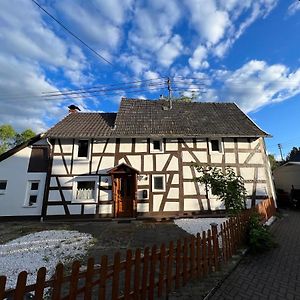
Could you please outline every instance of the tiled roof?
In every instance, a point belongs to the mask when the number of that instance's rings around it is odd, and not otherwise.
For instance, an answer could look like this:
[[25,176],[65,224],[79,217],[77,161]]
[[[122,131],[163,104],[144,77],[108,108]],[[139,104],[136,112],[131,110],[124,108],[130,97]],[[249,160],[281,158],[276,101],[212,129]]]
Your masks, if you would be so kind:
[[227,136],[236,137],[240,136],[249,137],[265,136],[268,134],[263,131],[256,125],[233,103],[215,103],[183,102],[173,101],[172,105],[172,109],[168,109],[169,103],[165,100],[159,100],[155,101],[135,99],[122,99],[118,114],[110,113],[79,113],[71,114],[64,119],[47,132],[47,137],[72,137],[76,138],[123,137],[161,137],[174,136],[174,137],[197,136]]
[[56,138],[56,137],[65,138],[93,138],[110,136],[113,128],[116,116],[116,113],[71,113],[49,130],[47,131],[46,136]]

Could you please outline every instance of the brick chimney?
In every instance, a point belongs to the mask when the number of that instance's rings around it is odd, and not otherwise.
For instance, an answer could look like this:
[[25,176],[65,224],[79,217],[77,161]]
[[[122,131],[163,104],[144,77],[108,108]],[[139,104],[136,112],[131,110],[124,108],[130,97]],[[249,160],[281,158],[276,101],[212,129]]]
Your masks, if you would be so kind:
[[79,107],[78,107],[73,104],[72,104],[68,106],[69,112],[69,114],[74,113],[78,113],[76,112],[81,111]]

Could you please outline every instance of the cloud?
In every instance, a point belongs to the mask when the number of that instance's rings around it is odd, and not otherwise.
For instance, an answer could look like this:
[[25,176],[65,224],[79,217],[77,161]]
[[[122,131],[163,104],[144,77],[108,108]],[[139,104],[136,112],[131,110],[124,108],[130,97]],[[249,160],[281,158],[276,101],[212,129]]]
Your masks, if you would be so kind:
[[240,68],[234,71],[220,71],[215,73],[216,80],[222,83],[222,88],[217,91],[219,101],[229,101],[238,103],[246,112],[254,111],[265,105],[286,100],[300,93],[300,68],[294,71],[290,71],[285,65],[277,64],[269,65],[264,61],[251,60]]
[[298,12],[299,10],[300,12],[300,2],[298,1],[293,1],[293,3],[289,5],[287,12],[287,15],[291,16]]
[[207,55],[207,49],[203,45],[199,45],[195,50],[192,57],[190,58],[189,59],[189,65],[194,69],[198,69],[202,68],[204,69],[209,67],[209,63],[206,61]]

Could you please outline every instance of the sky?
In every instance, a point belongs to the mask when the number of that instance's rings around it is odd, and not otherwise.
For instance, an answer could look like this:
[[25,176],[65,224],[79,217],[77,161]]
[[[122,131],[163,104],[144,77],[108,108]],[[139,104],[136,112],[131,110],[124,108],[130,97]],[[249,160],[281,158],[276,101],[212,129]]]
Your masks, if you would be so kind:
[[122,97],[156,99],[162,96],[167,97],[168,93],[166,81],[170,78],[174,96],[195,94],[197,101],[214,102],[235,102],[258,125],[273,137],[266,139],[268,151],[279,157],[278,143],[282,144],[283,154],[287,155],[293,146],[300,146],[300,26],[300,2],[295,0],[152,0],[145,1],[123,0],[36,0],[41,6],[103,58],[98,56],[61,27],[31,0],[0,0],[0,124],[12,124],[18,131],[29,127],[38,132],[45,131],[68,113],[67,106],[73,103],[79,106],[82,111],[117,111]]

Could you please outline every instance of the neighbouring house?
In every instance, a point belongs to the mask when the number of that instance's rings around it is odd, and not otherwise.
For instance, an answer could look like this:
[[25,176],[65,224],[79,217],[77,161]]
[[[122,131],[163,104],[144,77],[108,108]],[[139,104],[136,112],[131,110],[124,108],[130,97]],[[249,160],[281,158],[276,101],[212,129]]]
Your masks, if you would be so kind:
[[290,161],[278,167],[273,171],[273,176],[276,189],[281,190],[287,193],[291,193],[292,187],[294,187],[294,189],[300,190],[300,162],[296,161]]
[[173,102],[172,108],[166,100],[155,101],[123,98],[118,113],[83,113],[73,111],[45,133],[15,148],[0,156],[0,216],[33,216],[47,218],[64,216],[101,218],[106,217],[136,217],[140,216],[171,217],[189,214],[202,214],[223,209],[222,203],[202,186],[192,179],[197,175],[191,161],[201,165],[215,166],[224,169],[228,166],[233,168],[237,174],[243,176],[248,194],[248,206],[254,205],[262,199],[274,197],[274,190],[268,158],[266,154],[264,139],[268,134],[262,130],[233,103],[197,103]]

